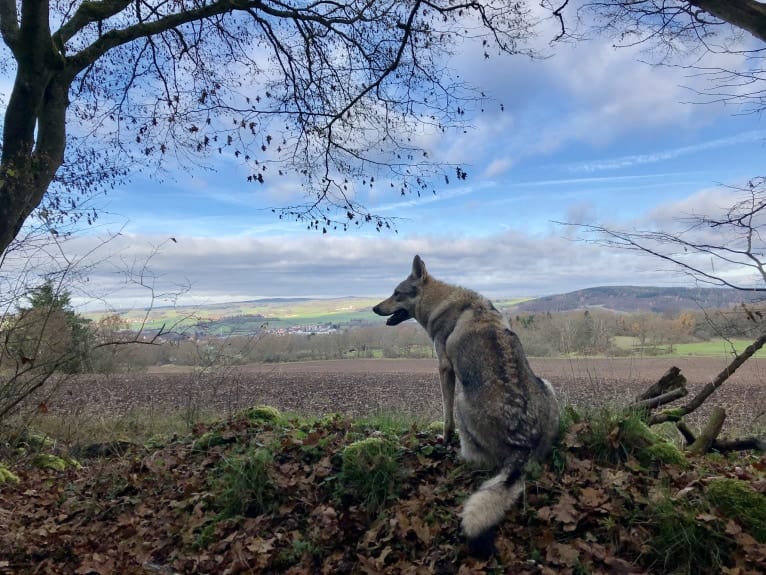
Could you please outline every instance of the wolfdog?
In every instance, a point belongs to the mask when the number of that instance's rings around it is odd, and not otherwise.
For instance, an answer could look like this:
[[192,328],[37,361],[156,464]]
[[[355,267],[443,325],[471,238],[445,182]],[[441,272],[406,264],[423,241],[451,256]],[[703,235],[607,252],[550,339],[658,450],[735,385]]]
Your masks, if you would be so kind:
[[519,340],[503,316],[488,299],[471,290],[448,284],[430,276],[422,259],[416,255],[413,260],[411,274],[395,288],[392,296],[376,305],[373,310],[377,315],[390,316],[386,323],[392,326],[413,318],[425,329],[433,341],[438,359],[444,414],[444,441],[449,442],[455,429],[453,410],[455,405],[462,456],[465,460],[498,469],[500,473],[485,482],[465,503],[461,518],[470,553],[485,558],[494,552],[494,542],[498,525],[523,491],[525,467],[530,458],[541,459],[547,455],[558,431],[559,408],[551,384],[533,374]]

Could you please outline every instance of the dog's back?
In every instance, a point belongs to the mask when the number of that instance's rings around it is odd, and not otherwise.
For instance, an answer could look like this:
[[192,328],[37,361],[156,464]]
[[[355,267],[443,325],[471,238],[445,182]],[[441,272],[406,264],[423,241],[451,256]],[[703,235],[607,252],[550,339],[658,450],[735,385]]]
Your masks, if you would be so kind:
[[520,452],[543,458],[550,447],[558,427],[558,410],[551,388],[532,372],[517,336],[502,320],[488,320],[474,313],[470,321],[461,322],[447,341],[447,351],[453,363],[457,379],[460,384],[456,403],[461,440],[471,445],[473,453],[462,451],[466,459],[499,467],[503,466],[509,458]]
[[428,274],[421,259],[415,256],[411,275],[398,285],[393,295],[373,308],[377,314],[390,316],[387,325],[394,325],[414,317],[426,330],[434,342],[439,360],[439,367],[445,411],[445,439],[449,440],[452,424],[453,397],[462,454],[465,459],[497,468],[500,473],[487,481],[466,501],[462,517],[462,525],[472,552],[477,555],[488,555],[494,547],[495,530],[509,508],[523,491],[525,465],[530,458],[542,458],[548,453],[558,431],[559,412],[554,392],[549,384],[535,375],[529,365],[519,339],[500,312],[484,297],[473,291],[437,280]]

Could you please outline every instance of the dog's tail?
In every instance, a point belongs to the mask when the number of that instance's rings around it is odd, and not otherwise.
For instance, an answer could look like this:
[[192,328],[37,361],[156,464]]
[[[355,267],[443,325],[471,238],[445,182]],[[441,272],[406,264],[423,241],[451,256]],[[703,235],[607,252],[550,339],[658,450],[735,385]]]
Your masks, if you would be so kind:
[[495,550],[494,542],[498,526],[504,518],[507,511],[516,501],[524,489],[524,462],[515,461],[505,465],[499,474],[484,482],[479,489],[466,500],[462,514],[462,529],[466,536],[470,554],[479,558],[488,558]]

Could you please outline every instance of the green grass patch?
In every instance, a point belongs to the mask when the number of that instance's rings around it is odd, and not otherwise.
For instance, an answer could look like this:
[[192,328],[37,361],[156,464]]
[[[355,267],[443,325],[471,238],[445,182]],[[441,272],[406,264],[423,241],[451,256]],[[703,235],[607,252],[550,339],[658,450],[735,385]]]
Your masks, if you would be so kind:
[[749,528],[751,534],[761,543],[766,542],[766,495],[755,491],[744,481],[728,478],[722,478],[710,482],[705,492],[710,502],[726,516],[739,521]]
[[154,440],[188,433],[194,423],[211,419],[213,414],[197,413],[193,420],[189,418],[189,414],[183,411],[171,412],[161,412],[152,409],[133,408],[121,416],[107,416],[88,413],[61,415],[53,413],[27,421],[9,421],[9,427],[21,426],[33,429],[35,433],[69,446],[82,446],[99,442],[103,443],[119,441],[141,444]]
[[[741,353],[752,343],[752,340],[744,339],[734,339],[729,342],[721,339],[702,342],[676,344],[672,356],[732,356],[732,345],[738,354]],[[766,357],[766,350],[760,349],[753,357]]]
[[[670,358],[691,356],[696,357],[729,357],[733,355],[732,350],[732,345],[738,354],[744,351],[753,341],[748,339],[736,339],[726,340],[719,338],[698,342],[653,345],[648,343],[641,347],[639,338],[628,336],[614,336],[613,341],[618,348],[632,352],[636,355],[649,355],[653,357],[666,357]],[[766,357],[766,349],[761,349],[754,357]]]
[[358,418],[352,426],[352,430],[358,431],[366,435],[372,431],[381,433],[385,436],[395,438],[411,430],[427,428],[430,423],[426,418],[406,413],[394,411],[382,411],[377,413]]
[[633,522],[643,528],[649,528],[652,534],[645,551],[648,556],[646,561],[656,573],[700,574],[721,573],[724,566],[726,557],[730,557],[733,546],[731,540],[723,532],[722,525],[712,525],[697,518],[706,508],[704,501],[675,500],[668,492],[657,493],[653,500],[633,516]]

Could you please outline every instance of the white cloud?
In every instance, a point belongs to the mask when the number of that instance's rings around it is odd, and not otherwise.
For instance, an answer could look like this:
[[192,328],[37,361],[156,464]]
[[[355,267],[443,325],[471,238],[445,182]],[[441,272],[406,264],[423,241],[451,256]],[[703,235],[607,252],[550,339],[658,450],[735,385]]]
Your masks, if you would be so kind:
[[[385,296],[408,273],[413,255],[420,254],[436,277],[473,288],[494,297],[506,295],[540,295],[605,284],[654,284],[672,281],[666,273],[657,273],[658,263],[627,253],[564,239],[564,230],[556,229],[550,234],[532,236],[513,230],[482,238],[449,235],[390,237],[317,236],[313,237],[227,238],[220,239],[179,237],[176,244],[158,237],[127,236],[118,238],[107,248],[113,253],[109,262],[97,263],[89,272],[88,292],[91,299],[80,297],[77,303],[98,307],[106,300],[114,307],[141,307],[148,305],[149,289],[134,284],[135,274],[142,271],[144,280],[159,294],[170,296],[187,284],[191,290],[180,298],[179,303],[229,301],[274,296]],[[89,249],[94,240],[83,238],[72,243],[68,249],[75,251]]]
[[514,164],[512,159],[508,158],[496,158],[489,163],[482,175],[483,178],[492,178],[503,175],[511,169]]
[[716,149],[746,143],[762,142],[766,137],[766,131],[760,130],[753,130],[733,136],[711,140],[692,145],[669,149],[647,154],[638,154],[602,160],[590,161],[568,166],[572,171],[594,172],[604,170],[619,169],[671,160],[703,151]]
[[[700,106],[688,105],[689,100],[701,101],[695,94],[710,87],[708,78],[681,67],[653,66],[639,60],[646,56],[641,47],[614,48],[607,39],[573,43],[562,43],[549,47],[547,43],[555,34],[556,22],[548,22],[536,41],[538,49],[552,57],[533,61],[524,57],[493,57],[485,61],[482,47],[468,44],[453,61],[462,76],[493,98],[476,117],[474,127],[465,134],[455,134],[444,141],[445,155],[449,160],[482,166],[492,175],[504,161],[518,163],[521,158],[550,154],[569,144],[583,143],[592,148],[601,148],[622,141],[631,141],[640,135],[651,136],[660,129],[680,129],[691,134],[708,125],[718,117],[735,111],[719,103]],[[743,54],[706,54],[696,64],[702,66],[741,67],[747,64]],[[635,156],[632,161],[650,160]]]

